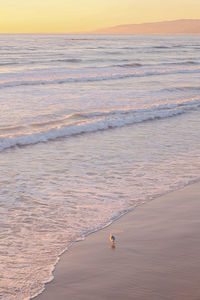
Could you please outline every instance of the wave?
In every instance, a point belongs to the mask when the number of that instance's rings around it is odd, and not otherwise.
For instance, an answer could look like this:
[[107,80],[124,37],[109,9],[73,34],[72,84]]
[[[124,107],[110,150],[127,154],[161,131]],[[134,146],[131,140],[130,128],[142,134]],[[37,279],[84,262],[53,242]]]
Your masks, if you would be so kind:
[[[138,123],[172,117],[182,114],[200,107],[200,100],[194,100],[192,101],[188,101],[171,104],[155,105],[151,107],[140,109],[128,109],[104,111],[90,112],[76,113],[71,116],[75,119],[78,118],[78,121],[74,122],[70,124],[60,124],[56,127],[51,128],[46,130],[35,132],[27,134],[19,134],[17,135],[0,137],[0,152],[6,149],[17,146],[23,146],[56,140],[58,138],[70,137],[72,136],[89,133],[96,132],[113,128],[117,128]],[[69,116],[65,117],[69,119]],[[82,118],[84,120],[79,120]]]
[[175,103],[170,104],[154,105],[150,107],[146,108],[136,109],[138,108],[128,109],[120,109],[104,111],[100,111],[86,112],[78,113],[74,114],[76,115],[88,118],[112,116],[113,115],[125,115],[138,113],[143,114],[141,113],[156,112],[154,113],[164,110],[170,110],[184,107],[184,112],[188,110],[189,109],[194,109],[199,107],[200,105],[200,100],[198,99],[193,99],[195,100],[186,101],[182,101]]
[[199,91],[200,90],[200,86],[173,86],[175,87],[171,86],[173,87],[169,87],[156,90],[153,90],[153,94],[155,92],[159,94],[162,94],[167,92],[170,93],[183,91],[182,92],[196,91]]
[[176,44],[178,45],[173,45],[172,48],[182,48],[186,47],[182,44]]
[[159,91],[163,92],[167,91],[167,92],[182,91],[198,91],[200,90],[200,86],[180,86],[178,87],[166,88]]
[[199,65],[199,62],[191,60],[187,60],[189,61],[175,62],[165,63],[163,64],[170,65]]
[[25,129],[24,128],[24,126],[22,125],[15,125],[17,126],[12,126],[0,127],[0,135],[1,137],[1,133],[4,132],[9,132],[7,133],[12,132],[13,132],[21,130]]
[[184,62],[184,64],[199,64],[199,63],[191,60],[187,60],[189,61]]
[[[199,65],[199,62],[191,60],[187,60],[189,61],[177,62],[173,62],[163,63],[159,64],[160,66],[165,65],[181,65],[179,66],[184,65]],[[130,67],[140,67],[145,65],[140,63],[134,62],[131,63],[129,63],[114,65],[111,66],[114,67],[125,67],[123,68]],[[152,66],[159,65],[157,64],[147,65],[146,63],[146,66]]]
[[127,67],[141,67],[142,65],[143,64],[132,62],[134,63],[130,63],[118,65],[117,66],[126,68]]
[[6,62],[4,63],[3,61],[1,64],[0,62],[0,66],[3,66],[16,65],[20,63],[16,62]]
[[105,51],[104,54],[113,55],[119,55],[123,54],[123,52],[117,51]]
[[124,47],[120,48],[120,49],[124,50],[122,49],[129,50],[135,50],[137,48],[135,47]]
[[78,63],[82,62],[82,59],[79,59],[74,58],[70,59],[54,59],[50,60],[46,59],[42,60],[38,60],[34,61],[30,60],[26,62],[12,62],[4,63],[0,63],[0,66],[18,65],[20,64],[27,65],[43,64],[46,63]]
[[19,131],[19,130],[24,132],[28,130],[28,131],[37,129],[41,129],[46,127],[50,127],[54,125],[60,125],[63,123],[70,123],[68,124],[75,122],[84,118],[84,116],[82,116],[76,113],[72,113],[61,118],[52,119],[48,119],[44,121],[33,122],[26,124],[22,124],[11,126],[13,125],[1,126],[0,127],[0,136],[6,133],[9,134],[13,132]]
[[161,45],[155,46],[152,48],[157,49],[167,49],[180,48],[184,48],[188,46],[182,44],[178,44],[176,45],[170,45],[172,46]]
[[168,46],[155,46],[152,48],[159,49],[170,49],[172,47]]
[[19,86],[26,86],[43,85],[62,84],[69,83],[90,82],[97,81],[116,80],[129,78],[138,77],[154,76],[163,75],[181,74],[190,73],[200,73],[200,69],[191,70],[183,69],[184,70],[164,71],[166,70],[160,71],[149,71],[141,73],[128,73],[101,75],[90,75],[87,77],[72,77],[52,79],[35,79],[35,78],[31,80],[11,80],[2,82],[2,84],[0,81],[0,88],[3,88]]
[[68,41],[86,41],[91,40],[93,39],[83,38],[69,38],[65,40]]
[[78,63],[82,62],[82,59],[70,58],[72,59],[57,59],[49,61],[51,62],[63,62],[74,63]]

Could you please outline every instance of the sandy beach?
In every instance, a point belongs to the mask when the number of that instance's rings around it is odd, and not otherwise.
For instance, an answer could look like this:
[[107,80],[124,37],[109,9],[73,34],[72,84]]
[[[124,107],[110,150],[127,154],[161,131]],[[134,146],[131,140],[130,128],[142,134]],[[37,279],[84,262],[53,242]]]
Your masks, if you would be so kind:
[[[41,300],[99,300],[110,299],[161,300],[167,299],[174,300],[200,299],[200,274],[199,253],[200,243],[199,239],[200,233],[200,220],[199,216],[200,206],[200,183],[195,183],[179,190],[169,193],[135,209],[115,222],[110,226],[87,237],[84,241],[75,243],[61,258],[54,273],[55,277],[51,283],[47,284],[44,292],[34,299]],[[110,231],[116,236],[116,248],[111,248],[109,238]]]

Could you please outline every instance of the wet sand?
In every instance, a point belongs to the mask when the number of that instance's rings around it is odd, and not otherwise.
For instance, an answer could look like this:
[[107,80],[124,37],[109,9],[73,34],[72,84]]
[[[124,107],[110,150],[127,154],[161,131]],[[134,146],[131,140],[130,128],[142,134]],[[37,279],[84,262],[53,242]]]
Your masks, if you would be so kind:
[[[55,278],[51,283],[47,284],[44,293],[33,299],[42,300],[105,300],[109,299],[124,300],[195,300],[200,300],[200,183],[196,183],[177,191],[167,194],[139,207],[116,221],[110,226],[87,237],[85,241],[76,243],[66,252],[62,256],[54,272]],[[111,247],[109,239],[110,231],[116,236],[116,248]]]

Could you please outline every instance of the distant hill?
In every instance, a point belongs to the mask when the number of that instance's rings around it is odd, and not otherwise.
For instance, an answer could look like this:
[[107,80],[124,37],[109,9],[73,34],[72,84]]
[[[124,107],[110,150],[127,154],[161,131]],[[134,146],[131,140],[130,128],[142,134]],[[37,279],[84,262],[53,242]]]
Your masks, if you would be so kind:
[[134,24],[118,25],[118,26],[101,29],[94,31],[91,33],[108,34],[200,34],[200,19],[184,19],[180,20],[166,21],[160,22],[146,23],[138,24]]

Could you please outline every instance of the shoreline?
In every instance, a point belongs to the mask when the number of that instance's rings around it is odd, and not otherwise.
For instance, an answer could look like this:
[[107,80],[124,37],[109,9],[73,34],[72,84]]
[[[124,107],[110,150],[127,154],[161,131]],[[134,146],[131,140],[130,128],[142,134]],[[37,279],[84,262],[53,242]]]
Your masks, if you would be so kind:
[[[188,247],[188,240],[190,243],[194,236],[196,241],[197,234],[196,230],[200,224],[198,220],[198,212],[200,205],[197,198],[200,193],[200,182],[195,182],[176,190],[155,198],[151,201],[137,207],[131,211],[121,216],[105,227],[86,236],[84,240],[80,242],[76,242],[67,250],[62,254],[57,264],[53,273],[54,279],[45,285],[45,290],[40,294],[30,299],[42,300],[65,299],[73,300],[77,299],[97,299],[101,300],[110,298],[123,299],[153,300],[168,299],[172,300],[185,299],[197,299],[200,295],[199,283],[197,279],[200,272],[200,265],[197,273],[191,281],[187,278],[187,274],[191,273],[191,269],[198,266],[198,251],[199,247]],[[116,248],[110,248],[109,235],[110,231],[116,236]],[[191,263],[190,265],[186,253],[192,248],[196,254],[190,257]],[[173,267],[168,257],[175,256],[176,260],[173,259]],[[184,244],[185,248],[177,247],[177,242]],[[175,288],[170,291],[172,281],[172,277]],[[167,247],[170,242],[177,248]],[[158,247],[154,249],[154,242],[158,242]],[[189,289],[193,291],[194,297],[190,293],[188,294]],[[190,235],[184,234],[188,232],[188,225],[190,229]],[[132,227],[138,230],[130,233]],[[173,268],[177,262],[179,269]],[[165,276],[165,285],[162,277],[158,274]],[[160,288],[160,282],[164,284],[164,288]],[[183,293],[183,285],[188,286]],[[157,257],[158,250],[162,250]],[[145,273],[148,269],[149,276]],[[177,257],[181,251],[181,257]],[[186,260],[180,260],[184,256]],[[179,276],[185,277],[180,280]],[[196,223],[195,227],[190,225]],[[120,293],[115,291],[120,289]],[[182,228],[179,226],[181,221]],[[146,252],[147,247],[150,251]],[[152,263],[155,259],[155,265]],[[143,286],[144,281],[147,283]],[[191,212],[189,216],[187,212]],[[133,269],[129,266],[133,265]]]

